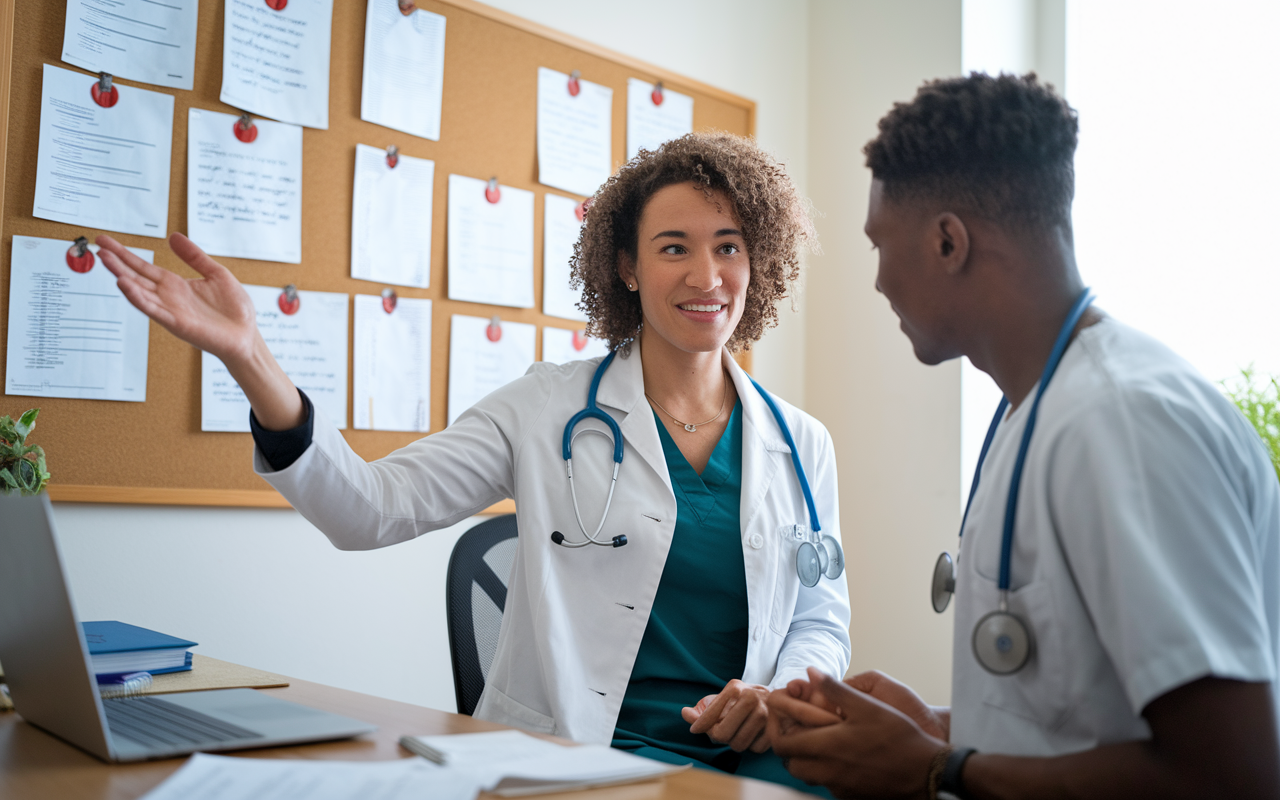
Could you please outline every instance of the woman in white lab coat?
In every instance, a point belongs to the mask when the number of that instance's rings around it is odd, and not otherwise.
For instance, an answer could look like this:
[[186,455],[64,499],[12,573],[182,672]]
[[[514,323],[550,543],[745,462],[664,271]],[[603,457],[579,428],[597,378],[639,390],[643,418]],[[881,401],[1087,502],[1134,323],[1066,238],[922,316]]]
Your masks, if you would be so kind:
[[[780,166],[745,139],[725,134],[691,134],[635,159],[603,186],[592,201],[574,258],[574,280],[582,283],[589,333],[609,342],[613,359],[535,365],[527,375],[482,399],[445,430],[368,464],[287,378],[256,330],[254,305],[232,275],[179,233],[170,239],[174,251],[203,277],[188,281],[137,258],[108,236],[99,237],[105,263],[131,302],[177,336],[220,358],[251,401],[256,470],[341,549],[369,549],[394,544],[465,519],[503,498],[515,498],[520,533],[499,643],[476,716],[519,727],[614,746],[668,761],[699,764],[760,778],[793,782],[768,748],[765,695],[814,666],[839,676],[849,665],[848,596],[843,577],[804,587],[797,574],[797,554],[808,529],[839,539],[836,472],[831,440],[821,423],[756,388],[730,355],[761,337],[798,275],[798,250],[813,239],[806,207]],[[563,456],[565,424],[583,408],[598,375],[596,402],[621,432],[623,458],[610,501],[615,449],[607,438],[583,433],[573,440],[572,487]],[[603,419],[592,417],[573,430],[609,431]],[[809,509],[792,450],[813,492]],[[585,546],[589,536],[610,545],[625,536],[625,546]]]

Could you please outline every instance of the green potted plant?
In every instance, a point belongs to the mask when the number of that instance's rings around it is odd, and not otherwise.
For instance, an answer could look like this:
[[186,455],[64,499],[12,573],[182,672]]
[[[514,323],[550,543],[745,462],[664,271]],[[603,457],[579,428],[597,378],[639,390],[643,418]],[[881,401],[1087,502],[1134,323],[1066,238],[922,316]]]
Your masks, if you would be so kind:
[[38,445],[28,445],[25,440],[34,428],[39,409],[29,409],[16,421],[7,415],[0,417],[0,490],[7,494],[15,490],[25,495],[38,494],[45,486],[50,476],[47,470],[44,450]]
[[1258,375],[1252,366],[1241,370],[1241,375],[1234,385],[1222,384],[1226,393],[1256,430],[1269,452],[1278,477],[1280,477],[1280,379],[1275,376],[1267,377]]

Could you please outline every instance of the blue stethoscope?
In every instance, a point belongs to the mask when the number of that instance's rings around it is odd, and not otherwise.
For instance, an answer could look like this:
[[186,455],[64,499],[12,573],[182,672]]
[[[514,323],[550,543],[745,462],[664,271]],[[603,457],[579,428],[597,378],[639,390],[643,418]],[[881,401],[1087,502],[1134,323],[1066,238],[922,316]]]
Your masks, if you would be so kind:
[[[1019,617],[1008,610],[1012,548],[1019,490],[1030,441],[1036,423],[1040,401],[1063,356],[1077,324],[1095,298],[1090,289],[1086,287],[1077,298],[1059,332],[1040,379],[1038,389],[1029,411],[1013,471],[1004,520],[998,583],[999,596],[998,609],[985,615],[977,624],[972,635],[972,649],[979,664],[989,672],[999,675],[1013,674],[1023,668],[1032,655],[1034,640],[1029,626]],[[955,590],[956,578],[955,564],[949,553],[943,552],[936,562],[931,585],[931,599],[934,610],[939,613],[945,611]],[[1008,397],[1002,397],[988,430],[979,457],[959,533],[962,539],[968,513],[977,490],[983,464],[997,429],[1009,405]]]
[[[611,416],[599,408],[596,398],[601,379],[617,354],[615,350],[608,354],[595,370],[589,389],[586,407],[575,414],[564,427],[562,447],[576,518],[585,540],[570,543],[560,531],[553,532],[550,537],[555,544],[571,548],[599,545],[617,548],[627,544],[627,537],[622,533],[604,541],[598,538],[608,516],[624,452],[623,439],[619,426]],[[796,525],[788,527],[790,537],[799,541],[796,565],[798,576],[805,587],[815,586],[823,575],[830,579],[837,579],[843,573],[844,555],[839,543],[833,536],[822,535],[814,500],[791,433],[779,408],[771,396],[752,378],[752,383],[772,413],[790,450],[792,460],[808,510],[810,526]],[[581,516],[574,481],[572,458],[572,446],[577,437],[585,434],[595,434],[611,440],[613,447],[613,463],[612,476],[604,511],[594,533],[588,533]],[[608,427],[610,433],[594,428],[584,428],[575,432],[577,425],[587,419],[598,419]]]

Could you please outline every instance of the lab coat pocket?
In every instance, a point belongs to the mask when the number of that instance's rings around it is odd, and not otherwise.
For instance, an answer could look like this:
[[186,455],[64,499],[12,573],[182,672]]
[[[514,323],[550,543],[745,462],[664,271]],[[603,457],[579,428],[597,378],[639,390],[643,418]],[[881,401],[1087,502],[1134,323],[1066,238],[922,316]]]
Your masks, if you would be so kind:
[[[984,704],[1032,721],[1049,730],[1057,729],[1065,720],[1074,702],[1068,672],[1070,655],[1060,616],[1056,611],[1053,585],[1046,579],[1040,578],[1009,593],[1009,611],[1021,619],[1032,635],[1031,657],[1022,669],[1010,675],[984,674],[982,700]],[[994,583],[982,580],[990,601],[988,608],[995,611],[998,601],[998,591]],[[966,631],[971,651],[973,631]]]
[[512,699],[489,682],[485,687],[477,712],[478,717],[491,721],[507,724],[531,732],[553,734],[556,727],[554,718],[540,713]]
[[794,613],[800,586],[799,578],[795,568],[796,554],[800,541],[796,538],[794,525],[785,525],[778,528],[775,533],[777,560],[775,565],[776,575],[770,619],[770,627],[776,634],[784,636],[788,633]]

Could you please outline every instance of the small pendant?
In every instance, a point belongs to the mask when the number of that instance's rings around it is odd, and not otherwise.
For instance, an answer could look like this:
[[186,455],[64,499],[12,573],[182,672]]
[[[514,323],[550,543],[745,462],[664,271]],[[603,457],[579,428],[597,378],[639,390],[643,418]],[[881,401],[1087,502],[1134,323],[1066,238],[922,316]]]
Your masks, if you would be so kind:
[[696,432],[697,429],[695,425],[691,424],[684,424],[684,429],[689,432]]

